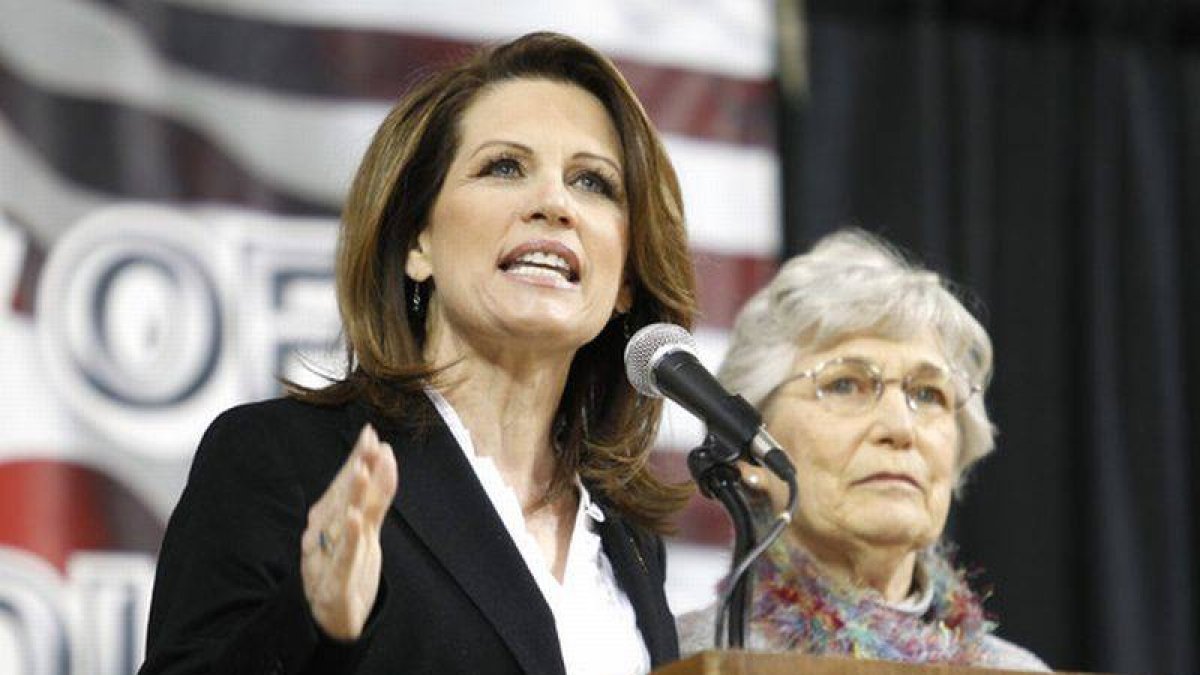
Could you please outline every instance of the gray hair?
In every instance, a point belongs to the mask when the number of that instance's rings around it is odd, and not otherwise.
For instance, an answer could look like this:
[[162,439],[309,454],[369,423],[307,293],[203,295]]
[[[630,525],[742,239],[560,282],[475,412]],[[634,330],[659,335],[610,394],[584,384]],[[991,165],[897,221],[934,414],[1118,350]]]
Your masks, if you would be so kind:
[[[965,372],[971,382],[986,389],[992,370],[992,344],[984,328],[961,303],[939,275],[907,260],[902,254],[881,239],[858,229],[844,229],[823,237],[809,252],[786,260],[772,281],[749,300],[736,319],[728,351],[717,376],[725,386],[759,408],[769,393],[790,375],[791,365],[799,355],[823,351],[848,338],[863,335],[902,340],[910,338],[925,329],[932,329],[949,364]],[[960,487],[969,468],[994,448],[995,430],[984,407],[982,390],[957,413],[960,443],[957,460],[957,483]]]

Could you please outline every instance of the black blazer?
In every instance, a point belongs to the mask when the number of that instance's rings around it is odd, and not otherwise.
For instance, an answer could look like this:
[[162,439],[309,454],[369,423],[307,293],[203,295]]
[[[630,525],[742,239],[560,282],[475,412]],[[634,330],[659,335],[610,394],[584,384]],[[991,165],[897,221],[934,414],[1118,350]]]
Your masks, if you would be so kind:
[[[147,635],[147,658],[140,671],[144,675],[302,673],[311,674],[514,673],[562,675],[564,668],[552,614],[519,553],[447,427],[430,405],[428,426],[387,424],[363,407],[322,408],[284,399],[238,407],[218,416],[206,433],[195,456],[187,485],[169,523],[160,554]],[[362,637],[349,645],[324,638],[310,616],[299,573],[300,541],[310,506],[320,497],[348,455],[363,424],[369,420],[397,452],[399,492],[380,532],[383,556],[380,592]],[[678,658],[677,636],[663,590],[665,562],[662,540],[631,525],[596,496],[607,517],[598,529],[618,582],[631,601],[654,667]]]

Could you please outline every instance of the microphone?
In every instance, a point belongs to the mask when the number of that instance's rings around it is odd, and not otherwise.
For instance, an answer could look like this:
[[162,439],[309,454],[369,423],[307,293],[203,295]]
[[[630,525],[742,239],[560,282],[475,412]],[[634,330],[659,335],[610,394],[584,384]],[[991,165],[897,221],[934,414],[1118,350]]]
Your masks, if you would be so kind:
[[[735,528],[735,564],[727,577],[715,625],[714,643],[719,647],[726,645],[725,636],[728,625],[728,645],[743,646],[748,605],[746,574],[755,560],[779,537],[790,522],[797,506],[798,494],[794,467],[779,445],[766,431],[758,411],[739,395],[731,395],[698,360],[694,337],[679,325],[656,323],[642,328],[629,339],[624,355],[627,376],[632,386],[645,397],[672,399],[708,425],[709,435],[704,444],[691,451],[688,458],[689,469],[704,494],[720,500],[728,509]],[[786,508],[778,514],[766,536],[757,543],[750,511],[742,493],[735,488],[740,473],[731,464],[745,454],[752,461],[763,464],[787,483],[789,496]]]
[[677,403],[706,424],[710,433],[735,453],[719,460],[730,463],[747,453],[754,462],[764,464],[783,479],[794,475],[794,468],[778,443],[766,432],[759,412],[739,395],[731,395],[699,361],[694,337],[681,326],[668,323],[655,323],[640,329],[629,339],[624,355],[627,376],[632,386],[642,395],[652,398],[667,398]]

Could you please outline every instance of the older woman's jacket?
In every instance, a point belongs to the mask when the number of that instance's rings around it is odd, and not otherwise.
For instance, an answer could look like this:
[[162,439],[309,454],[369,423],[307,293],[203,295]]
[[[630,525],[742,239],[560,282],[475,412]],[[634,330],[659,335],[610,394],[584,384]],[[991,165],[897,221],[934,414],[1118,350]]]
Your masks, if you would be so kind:
[[[517,549],[448,429],[431,409],[428,425],[399,425],[382,421],[359,404],[327,409],[284,399],[238,407],[223,414],[209,427],[196,454],[187,485],[169,523],[159,559],[142,674],[383,673],[522,673],[548,675],[564,673],[553,616]],[[300,577],[300,540],[310,506],[319,499],[349,454],[363,424],[370,420],[396,451],[400,488],[380,532],[383,557],[379,595],[362,637],[345,645],[324,637],[310,616]],[[632,526],[609,508],[599,533],[617,579],[635,609],[639,627],[655,667],[679,656],[674,624],[663,593],[665,562],[661,540]]]

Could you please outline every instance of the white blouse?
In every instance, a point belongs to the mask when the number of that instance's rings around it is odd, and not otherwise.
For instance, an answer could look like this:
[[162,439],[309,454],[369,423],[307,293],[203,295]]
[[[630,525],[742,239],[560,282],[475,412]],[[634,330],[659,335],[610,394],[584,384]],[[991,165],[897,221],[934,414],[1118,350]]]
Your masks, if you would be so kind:
[[591,501],[589,493],[577,477],[576,482],[580,498],[561,583],[554,577],[539,545],[527,528],[522,508],[514,491],[505,481],[491,458],[477,455],[469,432],[447,400],[438,391],[426,388],[427,394],[454,436],[518,550],[553,614],[567,675],[640,675],[650,671],[650,657],[639,629],[631,602],[616,581],[611,564],[601,545],[594,523],[604,521],[604,513]]

